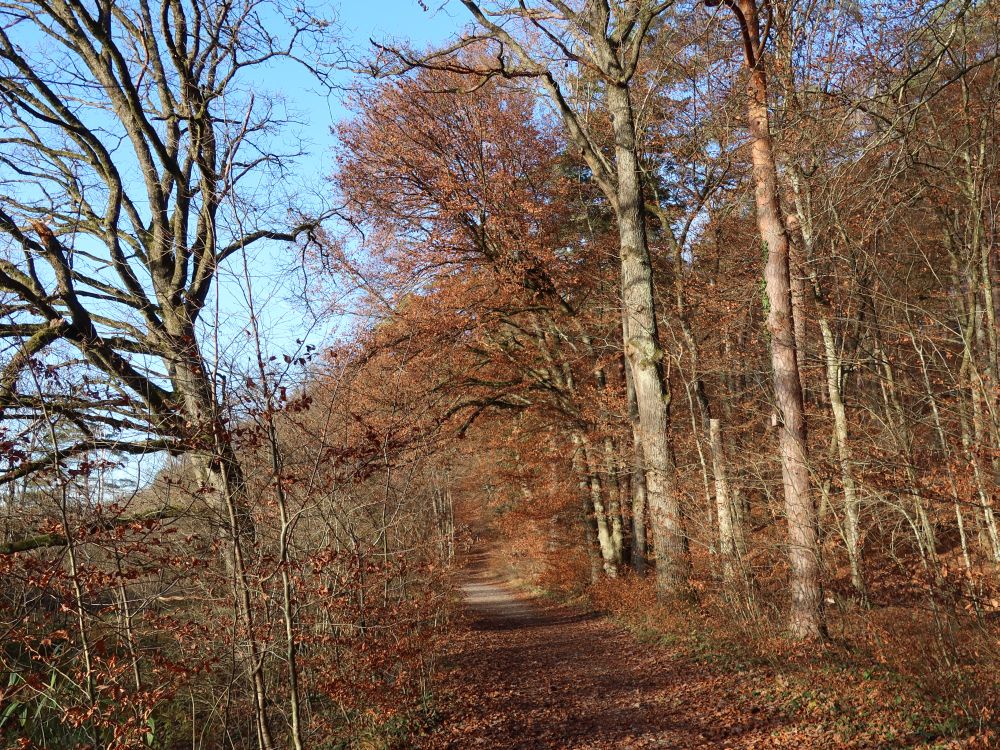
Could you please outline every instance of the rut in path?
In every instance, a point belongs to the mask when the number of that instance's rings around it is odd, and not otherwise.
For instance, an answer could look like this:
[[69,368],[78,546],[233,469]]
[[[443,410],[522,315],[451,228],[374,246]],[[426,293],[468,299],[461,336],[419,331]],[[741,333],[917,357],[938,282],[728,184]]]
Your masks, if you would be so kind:
[[484,557],[475,560],[461,589],[466,601],[466,626],[456,638],[444,660],[448,671],[438,697],[444,723],[421,745],[427,748],[486,748],[494,750],[513,748],[748,748],[763,745],[780,722],[735,686],[732,676],[718,675],[703,667],[673,663],[664,651],[643,644],[602,617],[521,598],[486,568]]

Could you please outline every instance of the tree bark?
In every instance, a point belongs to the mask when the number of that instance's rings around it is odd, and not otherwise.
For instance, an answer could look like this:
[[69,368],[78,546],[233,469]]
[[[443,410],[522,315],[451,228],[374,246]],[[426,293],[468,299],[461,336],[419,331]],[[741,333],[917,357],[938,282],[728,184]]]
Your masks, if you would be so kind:
[[727,470],[720,419],[712,418],[709,422],[709,434],[711,455],[715,485],[715,499],[718,522],[720,553],[722,561],[723,580],[729,586],[737,581],[741,562],[740,558],[742,545],[737,540],[742,534],[733,505]]
[[617,578],[620,560],[616,556],[611,529],[608,522],[608,515],[604,500],[604,492],[600,476],[600,470],[593,452],[593,448],[585,437],[580,437],[579,442],[580,450],[582,450],[586,469],[593,512],[597,527],[597,535],[605,574],[610,578]]
[[834,419],[834,430],[844,495],[844,535],[851,572],[852,585],[863,598],[866,594],[861,559],[860,528],[860,505],[849,442],[846,411],[841,385],[843,368],[841,359],[837,351],[833,331],[826,317],[820,316],[820,327],[823,340],[826,364],[828,394]]
[[632,566],[638,576],[645,577],[647,570],[648,555],[646,533],[646,520],[647,494],[643,452],[637,404],[630,370],[627,365],[625,369],[627,398],[629,402],[629,415],[633,438],[632,455],[631,495],[632,505]]
[[572,440],[574,447],[572,458],[572,465],[577,477],[581,509],[581,520],[584,544],[590,568],[590,580],[592,584],[597,583],[600,579],[603,567],[601,557],[598,551],[599,545],[590,494],[590,486],[588,474],[582,454],[581,442],[579,436],[574,435]]
[[615,446],[612,439],[606,436],[603,441],[604,449],[605,475],[607,479],[609,501],[608,506],[608,513],[611,526],[611,541],[613,556],[617,566],[621,565],[625,558],[625,532],[623,520],[621,485],[618,475]]
[[779,449],[783,476],[785,507],[788,529],[788,553],[791,572],[791,602],[787,629],[797,638],[821,637],[826,633],[823,619],[816,506],[810,492],[806,428],[801,379],[797,360],[789,267],[790,245],[778,198],[776,164],[770,131],[766,74],[760,58],[759,22],[755,0],[740,0],[738,5],[746,38],[748,120],[751,136],[751,156],[758,228],[766,251],[765,281],[769,306],[768,325],[774,390],[778,416]]
[[624,349],[635,391],[641,442],[646,462],[646,482],[657,564],[657,591],[662,598],[686,592],[689,575],[689,565],[676,486],[674,459],[669,441],[670,395],[662,370],[663,352],[659,344],[654,304],[652,275],[646,231],[640,169],[635,140],[635,125],[628,88],[621,85],[609,85],[607,95],[614,133],[617,177],[616,216],[619,228],[623,315],[623,333]]

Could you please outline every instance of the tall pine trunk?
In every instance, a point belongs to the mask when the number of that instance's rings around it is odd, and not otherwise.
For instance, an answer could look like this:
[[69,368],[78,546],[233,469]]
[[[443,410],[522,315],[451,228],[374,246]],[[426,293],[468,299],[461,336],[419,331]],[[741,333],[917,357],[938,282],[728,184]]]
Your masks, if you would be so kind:
[[790,243],[782,216],[777,189],[777,171],[770,130],[766,74],[760,59],[759,22],[755,0],[740,0],[739,7],[747,38],[748,96],[747,116],[751,135],[751,156],[758,228],[766,251],[765,281],[769,307],[767,319],[775,399],[778,410],[779,447],[784,489],[785,509],[788,527],[788,553],[791,573],[790,584],[791,603],[788,624],[791,635],[797,638],[821,637],[824,632],[816,506],[810,492],[805,412],[795,337],[790,274]]

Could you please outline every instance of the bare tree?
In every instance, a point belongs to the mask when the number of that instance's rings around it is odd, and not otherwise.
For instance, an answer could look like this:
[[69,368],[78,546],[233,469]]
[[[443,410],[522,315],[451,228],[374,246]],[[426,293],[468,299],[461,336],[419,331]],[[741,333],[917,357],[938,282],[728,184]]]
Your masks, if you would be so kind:
[[[0,385],[0,407],[7,422],[24,427],[43,418],[43,402],[60,419],[78,426],[83,438],[56,450],[64,461],[101,447],[133,454],[159,450],[193,454],[219,497],[240,498],[241,471],[220,416],[217,386],[199,339],[198,325],[221,263],[251,245],[266,240],[292,242],[318,224],[279,203],[251,208],[249,192],[297,155],[270,150],[267,138],[279,124],[273,105],[247,88],[247,77],[274,58],[295,58],[304,35],[322,30],[319,21],[287,15],[285,39],[271,31],[281,6],[252,0],[235,4],[165,0],[154,9],[146,1],[126,4],[101,1],[95,4],[14,2],[0,4],[0,104],[3,108],[0,161],[5,196],[0,197],[0,230],[5,241],[0,266],[4,324],[0,329],[6,348]],[[23,476],[51,463],[53,455],[30,455],[8,470],[5,479]],[[27,367],[62,361],[62,374],[48,373],[47,386],[32,390]],[[248,523],[237,499],[231,523],[238,529]],[[230,220],[237,211],[258,222],[250,228]]]
[[[255,79],[266,66],[292,60],[323,76],[322,63],[305,57],[330,25],[278,0],[196,0],[57,2],[0,2],[0,178],[4,187],[0,202],[0,316],[5,353],[0,372],[0,410],[5,428],[20,434],[49,428],[53,421],[74,425],[74,440],[21,453],[1,476],[8,481],[103,450],[133,455],[159,451],[189,455],[210,494],[228,539],[238,607],[252,633],[251,594],[245,580],[244,548],[253,531],[243,474],[221,407],[219,379],[206,355],[199,324],[221,263],[259,242],[295,242],[316,228],[320,219],[297,212],[275,187],[299,149],[281,150],[270,141],[283,122],[274,101],[255,92]],[[250,653],[261,748],[274,745],[267,724],[261,659]],[[267,203],[256,203],[253,196],[266,184]]]

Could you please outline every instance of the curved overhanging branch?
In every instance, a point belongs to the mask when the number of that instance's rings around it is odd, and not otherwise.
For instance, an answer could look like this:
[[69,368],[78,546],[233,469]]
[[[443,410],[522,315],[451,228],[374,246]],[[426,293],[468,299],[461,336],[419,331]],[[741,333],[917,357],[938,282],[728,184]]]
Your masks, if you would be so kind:
[[186,452],[187,448],[180,440],[161,439],[136,442],[128,442],[109,439],[92,439],[74,443],[68,446],[58,448],[39,458],[23,462],[16,467],[0,475],[0,485],[9,483],[62,464],[64,461],[94,452],[103,450],[134,455],[143,455],[164,452],[176,455]]
[[[705,8],[713,8],[722,5],[729,8],[733,13],[739,25],[745,58],[748,68],[752,69],[757,66],[762,48],[762,44],[755,44],[753,35],[750,26],[750,21],[736,0],[704,0]],[[769,33],[773,17],[773,12],[768,4],[769,15],[764,34],[760,35],[765,41]]]
[[[83,534],[91,534],[102,531],[131,526],[148,526],[156,521],[176,519],[186,514],[186,509],[169,506],[149,512],[130,516],[122,516],[110,519],[102,519],[88,524],[79,531]],[[65,546],[69,545],[69,539],[62,533],[44,533],[26,536],[16,540],[0,544],[0,558],[20,553]],[[74,539],[74,543],[79,543],[79,539]]]

